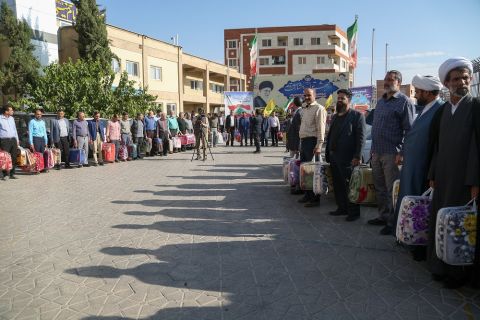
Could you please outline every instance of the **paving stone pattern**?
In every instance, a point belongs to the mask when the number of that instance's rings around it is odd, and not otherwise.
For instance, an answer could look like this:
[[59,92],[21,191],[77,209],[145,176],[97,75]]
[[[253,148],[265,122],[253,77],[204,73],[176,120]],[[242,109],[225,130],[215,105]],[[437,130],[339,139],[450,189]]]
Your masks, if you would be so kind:
[[252,155],[252,147],[214,148],[215,161],[190,161],[190,152],[126,163],[71,170],[54,171],[37,176],[19,175],[19,179],[0,183],[0,319],[223,319],[389,319],[480,319],[480,292],[471,289],[447,290],[431,280],[424,264],[413,261],[404,249],[396,245],[393,238],[378,235],[378,227],[366,226],[366,220],[375,216],[375,208],[362,208],[362,218],[352,223],[327,215],[334,208],[332,196],[324,197],[320,208],[305,208],[296,202],[299,196],[291,196],[281,177],[282,148],[264,148],[260,155]]

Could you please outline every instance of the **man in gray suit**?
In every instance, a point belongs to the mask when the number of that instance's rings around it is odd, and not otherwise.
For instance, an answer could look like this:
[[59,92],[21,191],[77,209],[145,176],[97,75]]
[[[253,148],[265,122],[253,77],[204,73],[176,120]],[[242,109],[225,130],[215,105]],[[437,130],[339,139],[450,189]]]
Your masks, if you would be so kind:
[[[65,164],[65,168],[71,168],[69,161],[69,138],[71,133],[70,130],[70,125],[68,120],[64,116],[64,111],[60,109],[57,113],[57,119],[51,120],[51,129],[50,127],[51,140],[55,147],[61,150],[62,162],[66,163]],[[60,170],[61,166],[57,164],[57,169]]]

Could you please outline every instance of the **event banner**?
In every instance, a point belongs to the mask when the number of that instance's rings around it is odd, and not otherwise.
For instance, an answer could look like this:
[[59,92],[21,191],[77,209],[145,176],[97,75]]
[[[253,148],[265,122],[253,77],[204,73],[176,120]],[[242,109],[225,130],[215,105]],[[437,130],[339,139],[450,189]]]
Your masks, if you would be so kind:
[[353,108],[361,112],[365,112],[367,110],[371,109],[373,90],[375,89],[371,86],[365,86],[361,87],[357,87],[353,88],[350,89],[352,93],[352,104]]
[[253,108],[253,92],[242,92],[232,91],[230,92],[224,92],[224,97],[225,113],[226,115],[230,114],[230,111],[233,111],[235,115],[239,115],[245,112],[248,114],[253,114],[254,109]]
[[255,77],[254,90],[255,94],[254,103],[254,108],[264,108],[272,98],[276,105],[283,108],[286,107],[288,101],[297,96],[303,97],[304,88],[314,88],[316,91],[317,101],[323,105],[330,95],[336,96],[335,92],[339,89],[344,89],[348,88],[349,73],[326,73],[325,74],[303,75],[284,75],[272,76],[260,75]]

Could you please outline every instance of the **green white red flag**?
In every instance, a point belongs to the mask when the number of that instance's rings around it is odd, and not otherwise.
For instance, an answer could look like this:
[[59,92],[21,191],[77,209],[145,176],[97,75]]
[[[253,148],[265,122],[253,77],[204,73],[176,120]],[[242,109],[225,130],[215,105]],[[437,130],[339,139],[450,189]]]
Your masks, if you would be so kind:
[[258,49],[257,42],[257,37],[255,34],[255,36],[250,43],[250,76],[254,77],[257,73],[257,53]]
[[357,33],[358,35],[357,28],[357,16],[354,23],[347,29],[347,35],[349,43],[349,47],[350,63],[351,68],[356,68],[357,62]]

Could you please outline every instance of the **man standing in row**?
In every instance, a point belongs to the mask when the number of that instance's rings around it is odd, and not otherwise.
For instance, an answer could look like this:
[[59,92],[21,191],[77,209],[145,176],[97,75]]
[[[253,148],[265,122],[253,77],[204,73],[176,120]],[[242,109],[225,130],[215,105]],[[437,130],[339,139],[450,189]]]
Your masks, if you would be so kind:
[[[439,78],[450,93],[450,99],[435,115],[432,126],[434,149],[429,174],[430,185],[434,188],[430,221],[436,221],[438,210],[442,208],[465,205],[469,200],[478,197],[480,182],[479,162],[480,156],[476,139],[475,130],[480,124],[475,122],[475,117],[480,107],[480,101],[470,95],[470,83],[472,78],[473,68],[472,63],[467,59],[460,57],[446,60],[439,68]],[[479,277],[472,269],[478,270],[480,264],[479,258],[480,243],[476,243],[476,259],[474,267],[456,266],[448,265],[437,258],[435,248],[436,232],[435,223],[430,223],[429,228],[429,236],[427,250],[427,265],[435,281],[443,281],[445,286],[450,289],[461,287],[469,281],[470,276]]]
[[299,97],[295,97],[293,102],[293,106],[291,110],[292,116],[292,120],[287,133],[288,138],[287,143],[287,148],[290,152],[290,156],[294,157],[293,156],[299,152],[300,140],[299,135],[299,131],[301,123],[301,113],[302,99]]
[[[68,120],[64,116],[64,111],[60,109],[57,113],[57,118],[51,121],[51,127],[50,131],[52,140],[52,142],[56,148],[60,149],[61,153],[62,160],[65,164],[65,168],[71,168],[69,161],[69,138],[71,133],[70,130],[70,125]],[[60,169],[60,165],[57,165],[57,169]]]
[[230,111],[230,114],[226,117],[225,128],[226,126],[226,131],[228,134],[228,138],[226,142],[226,146],[227,146],[230,144],[233,148],[234,142],[235,129],[237,128],[237,121],[234,116],[233,111]]
[[256,109],[255,111],[255,115],[251,119],[252,137],[253,135],[254,142],[256,149],[253,153],[260,153],[260,146],[259,135],[261,134],[262,120],[263,120],[261,114],[260,109]]
[[[17,157],[19,142],[18,134],[16,128],[15,122],[13,116],[14,112],[12,106],[9,104],[2,108],[2,115],[0,115],[0,150],[6,151],[11,155],[12,161],[12,168],[10,172],[10,179],[16,179],[15,174],[16,161]],[[1,173],[1,179],[4,180],[8,172],[5,171]]]
[[[28,125],[29,131],[29,137],[30,147],[33,152],[38,152],[43,154],[48,145],[48,137],[44,120],[42,119],[43,111],[42,109],[35,109],[35,118],[30,121]],[[48,167],[45,167],[44,172],[49,172]]]
[[153,111],[149,111],[148,115],[144,120],[145,126],[146,138],[151,139],[152,143],[152,148],[148,154],[147,156],[152,156],[156,153],[155,150],[159,148],[154,144],[154,140],[156,132],[156,126],[157,120],[155,116]]
[[241,136],[240,145],[241,146],[243,146],[244,144],[243,143],[245,142],[245,146],[248,146],[247,139],[248,139],[248,135],[249,121],[247,117],[245,112],[242,112],[242,114],[240,118],[238,120],[238,128]]
[[105,127],[100,118],[100,112],[96,111],[95,110],[94,114],[94,119],[88,122],[89,131],[91,142],[93,145],[93,150],[94,166],[100,165],[104,165],[102,149],[102,145],[105,140],[105,132],[104,134]]
[[[309,88],[304,90],[304,97],[305,105],[303,108],[302,119],[299,134],[301,140],[300,155],[300,162],[310,162],[315,155],[318,161],[324,141],[326,121],[326,111],[324,107],[316,102],[316,98],[315,89]],[[301,203],[305,203],[305,207],[314,207],[320,205],[320,196],[314,194],[312,190],[307,190],[303,198],[298,201]]]
[[208,133],[208,120],[203,111],[200,111],[200,114],[196,119],[193,126],[194,128],[194,132],[196,140],[195,148],[196,150],[197,156],[196,160],[198,160],[202,159],[200,153],[200,148],[202,148],[203,154],[203,159],[205,162],[206,158],[207,139]]
[[90,136],[88,128],[88,124],[86,120],[85,121],[85,116],[84,112],[80,111],[77,114],[77,119],[73,121],[72,127],[74,147],[79,149],[83,149],[85,153],[85,160],[83,164],[79,163],[79,167],[85,166],[87,167],[89,166],[88,162],[89,146]]
[[280,123],[278,118],[276,112],[272,112],[268,120],[271,136],[272,142],[272,146],[277,146],[278,148],[278,134],[280,126]]
[[145,142],[144,141],[145,133],[144,116],[140,111],[137,115],[135,120],[133,120],[131,129],[132,131],[132,137],[133,143],[137,145],[137,157],[138,159],[142,159],[142,155],[140,151],[140,150]]
[[352,168],[358,166],[360,162],[362,150],[365,143],[365,119],[361,113],[350,108],[350,104],[352,95],[351,91],[346,89],[339,89],[337,93],[336,113],[333,117],[328,134],[326,149],[325,154],[326,162],[330,163],[332,174],[335,200],[337,205],[336,211],[330,212],[331,215],[336,216],[346,215],[346,221],[352,221],[357,220],[360,216],[360,206],[350,202],[348,198],[349,182],[352,172]]
[[384,84],[385,93],[376,105],[372,127],[372,156],[371,160],[373,180],[374,180],[379,217],[368,221],[369,224],[374,225],[386,226],[379,232],[384,235],[392,234],[393,228],[386,223],[394,214],[392,202],[393,182],[399,178],[399,170],[398,166],[400,163],[404,136],[409,130],[414,117],[414,108],[412,102],[407,96],[400,92],[400,88],[402,81],[402,76],[399,71],[393,70],[386,73]]

